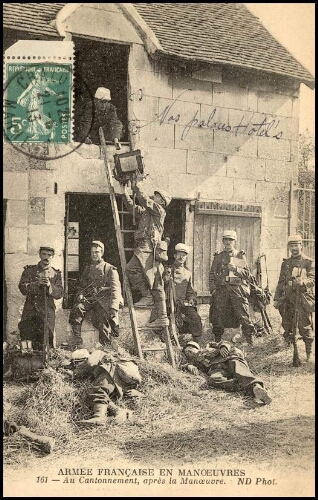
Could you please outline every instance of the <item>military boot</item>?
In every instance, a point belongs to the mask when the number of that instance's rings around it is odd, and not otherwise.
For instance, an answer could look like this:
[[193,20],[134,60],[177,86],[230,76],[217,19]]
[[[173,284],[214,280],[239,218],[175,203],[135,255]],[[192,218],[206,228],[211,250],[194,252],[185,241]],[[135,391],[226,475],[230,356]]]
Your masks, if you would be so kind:
[[104,425],[106,421],[106,417],[107,405],[102,403],[95,403],[93,407],[93,411],[94,413],[92,418],[86,420],[82,420],[79,422],[91,425]]
[[283,335],[283,337],[287,345],[290,346],[293,342],[293,334],[289,332],[285,331]]
[[223,331],[220,331],[216,329],[212,329],[212,333],[214,337],[214,341],[218,343],[221,341],[223,333]]
[[81,325],[79,324],[73,324],[72,327],[73,339],[72,337],[71,343],[72,349],[76,350],[77,348],[81,348],[83,344],[83,340],[81,334]]
[[310,359],[310,358],[312,351],[312,341],[308,342],[309,341],[305,341],[306,360],[307,361],[311,360]]
[[259,383],[255,383],[253,386],[253,393],[255,397],[256,402],[259,402],[265,404],[269,404],[271,403],[271,399],[268,394],[265,388],[260,385]]
[[160,300],[155,302],[155,304],[158,316],[157,317],[154,321],[150,321],[146,326],[150,328],[157,329],[161,329],[169,326],[169,320],[167,316],[166,304],[165,300]]
[[152,295],[150,291],[144,283],[140,283],[138,286],[138,289],[142,295],[142,297],[139,301],[134,304],[134,307],[141,308],[145,308],[150,307],[154,305],[154,300]]

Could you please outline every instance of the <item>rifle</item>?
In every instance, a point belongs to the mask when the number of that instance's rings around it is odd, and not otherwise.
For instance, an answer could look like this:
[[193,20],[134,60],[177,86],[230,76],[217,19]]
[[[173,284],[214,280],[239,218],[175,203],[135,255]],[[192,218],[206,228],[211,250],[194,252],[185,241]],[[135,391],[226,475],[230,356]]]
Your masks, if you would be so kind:
[[31,431],[26,427],[22,426],[18,426],[15,422],[11,422],[5,419],[3,421],[3,432],[4,436],[10,436],[16,432],[25,438],[26,438],[36,445],[44,452],[48,454],[52,452],[55,444],[54,438],[47,436],[42,436],[35,433]]
[[[262,291],[262,298],[258,300],[257,304],[260,310],[260,311],[266,332],[270,334],[272,330],[272,326],[266,310],[266,305],[270,303],[271,294],[269,290],[268,272],[267,267],[266,255],[264,254],[258,256],[257,263],[257,278],[256,283],[258,282],[260,287]],[[265,288],[263,290],[262,281],[262,271],[261,258],[264,258],[266,270],[266,277],[267,283]]]
[[47,288],[44,284],[43,288],[44,300],[44,331],[43,352],[43,363],[45,364],[47,361],[47,359],[49,351],[49,329],[48,320],[47,299],[47,295],[46,290],[47,292]]
[[296,293],[295,306],[295,310],[293,320],[293,327],[292,331],[293,337],[293,367],[297,367],[301,366],[301,362],[299,356],[296,336],[299,319],[299,313],[300,291],[300,287],[297,283],[296,286]]
[[169,313],[170,311],[169,318],[169,330],[170,334],[173,338],[178,348],[181,348],[178,338],[176,327],[175,318],[175,308],[174,304],[175,298],[175,290],[174,283],[172,279],[170,279],[167,284],[166,295],[168,303]]
[[[77,300],[85,302],[89,304],[93,304],[95,303],[100,299],[104,297],[107,290],[110,290],[110,287],[104,287],[103,285],[103,290],[98,291],[98,287],[93,283],[95,282],[91,282],[85,287],[77,293]],[[97,289],[96,293],[93,289]]]

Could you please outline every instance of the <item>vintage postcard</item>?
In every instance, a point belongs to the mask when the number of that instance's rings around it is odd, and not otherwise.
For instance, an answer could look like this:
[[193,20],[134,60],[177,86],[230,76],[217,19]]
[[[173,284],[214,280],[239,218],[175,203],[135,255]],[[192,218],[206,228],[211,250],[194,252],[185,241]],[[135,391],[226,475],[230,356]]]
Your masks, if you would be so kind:
[[315,183],[314,179],[313,62],[314,4],[166,3],[112,4],[4,3],[3,130],[4,158],[4,264],[3,287],[4,332],[3,347],[4,395],[3,447],[4,451],[4,497],[314,497],[314,485],[314,311]]

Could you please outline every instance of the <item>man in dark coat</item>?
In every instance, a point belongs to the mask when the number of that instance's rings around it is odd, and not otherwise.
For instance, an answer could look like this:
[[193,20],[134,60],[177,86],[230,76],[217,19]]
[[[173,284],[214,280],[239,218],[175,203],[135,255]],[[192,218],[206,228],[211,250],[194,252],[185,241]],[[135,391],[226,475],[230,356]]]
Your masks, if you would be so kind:
[[117,115],[116,107],[110,102],[111,98],[110,90],[100,86],[96,91],[93,102],[92,100],[87,101],[83,108],[80,123],[80,128],[79,132],[81,140],[85,140],[85,143],[100,145],[99,128],[103,128],[104,136],[106,141],[113,141],[117,149],[121,149],[120,140],[122,138],[124,128],[122,123],[119,119]]
[[63,289],[61,276],[61,272],[50,265],[55,253],[53,247],[41,246],[39,251],[40,261],[35,265],[29,265],[25,266],[19,284],[19,290],[26,298],[21,319],[18,326],[20,332],[21,340],[32,340],[33,348],[38,349],[43,349],[44,337],[45,305],[45,298],[44,294],[46,294],[47,311],[47,321],[49,332],[49,343],[52,348],[55,323],[55,311],[56,309],[54,299],[60,299],[63,295]]
[[212,323],[212,330],[216,343],[221,340],[225,327],[237,328],[241,324],[243,334],[248,343],[252,345],[252,337],[254,330],[254,325],[250,318],[248,297],[250,293],[249,282],[250,274],[243,251],[238,251],[234,248],[237,237],[235,231],[227,230],[223,234],[223,239],[224,251],[215,254],[209,276],[209,283],[211,295],[210,318],[210,323]]
[[274,298],[274,307],[279,310],[282,320],[282,325],[284,329],[284,338],[289,345],[293,340],[293,325],[296,303],[296,291],[298,286],[299,294],[299,300],[298,307],[299,317],[298,326],[299,332],[305,344],[307,360],[309,360],[314,339],[313,323],[312,314],[314,307],[315,265],[313,259],[302,253],[302,240],[301,236],[296,234],[288,237],[288,245],[291,255],[288,259],[283,259],[279,279]]
[[79,287],[75,304],[70,313],[69,322],[72,326],[74,338],[74,346],[80,346],[83,342],[81,335],[81,326],[87,312],[92,309],[92,324],[99,330],[99,341],[103,344],[110,342],[112,336],[118,337],[119,329],[118,311],[123,302],[120,282],[118,273],[116,268],[103,260],[104,249],[104,244],[97,240],[92,242],[91,247],[91,264],[86,267],[79,281]]
[[174,263],[170,266],[165,267],[164,280],[167,286],[170,279],[173,280],[175,308],[176,324],[180,333],[191,333],[194,341],[202,336],[202,322],[197,310],[197,295],[192,285],[192,274],[186,266],[186,261],[189,251],[189,247],[183,243],[179,243],[175,246],[174,259],[175,257]]
[[253,395],[259,401],[265,404],[269,404],[272,401],[267,392],[261,379],[252,373],[241,350],[231,345],[230,342],[221,341],[220,343],[211,343],[203,350],[196,342],[190,341],[185,346],[183,350],[184,355],[189,364],[185,366],[192,374],[198,374],[196,368],[208,375],[208,383],[211,387],[223,389],[227,391],[232,391],[243,390]]

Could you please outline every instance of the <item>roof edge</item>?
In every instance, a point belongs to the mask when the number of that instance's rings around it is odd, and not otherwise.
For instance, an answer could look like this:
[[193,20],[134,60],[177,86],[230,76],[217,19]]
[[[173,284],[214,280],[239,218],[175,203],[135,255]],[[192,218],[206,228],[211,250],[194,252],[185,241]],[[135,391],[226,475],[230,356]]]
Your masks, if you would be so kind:
[[67,38],[68,36],[64,26],[63,25],[64,21],[83,4],[81,3],[68,3],[59,10],[56,16],[55,20],[54,20],[50,23],[49,24],[55,28],[60,36],[64,38]]
[[[218,59],[214,61],[209,61],[195,57],[185,56],[181,56],[177,55],[165,50],[161,49],[158,55],[173,58],[179,59],[191,62],[198,62],[207,64],[212,65],[217,65],[230,66],[241,69],[257,71],[265,73],[292,79],[304,84],[313,91],[315,88],[315,78],[310,79],[306,79],[305,77],[296,76],[291,74],[284,73],[277,71],[272,71],[255,67],[255,66],[243,64],[236,64],[223,60]],[[310,76],[312,74],[307,70],[306,70]]]
[[153,54],[158,51],[166,53],[162,47],[158,39],[154,33],[148,25],[143,19],[131,3],[118,3],[117,5],[121,10],[127,19],[130,21],[140,34],[143,41],[146,47],[147,53]]

